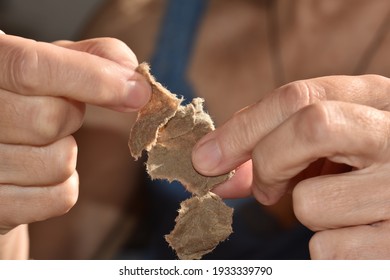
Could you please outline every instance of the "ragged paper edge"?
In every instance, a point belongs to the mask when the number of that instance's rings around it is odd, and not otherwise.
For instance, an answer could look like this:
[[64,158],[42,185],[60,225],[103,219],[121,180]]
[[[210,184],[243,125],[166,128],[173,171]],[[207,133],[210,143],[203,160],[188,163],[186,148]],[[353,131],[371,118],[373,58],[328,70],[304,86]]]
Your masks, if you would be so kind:
[[[151,100],[139,111],[134,125],[131,130],[128,144],[130,149],[131,155],[137,160],[141,155],[143,150],[149,151],[156,143],[159,129],[165,125],[176,113],[183,99],[180,99],[170,92],[159,83],[155,79],[150,73],[150,66],[146,63],[142,63],[135,70],[145,77],[150,83],[152,87],[152,93]],[[152,116],[157,111],[162,111],[166,112],[163,118],[157,123],[159,123],[156,127],[152,127],[148,124],[146,124],[150,130],[145,130],[143,124],[145,123],[141,120],[147,116]],[[130,141],[130,139],[141,139],[143,134],[150,134],[149,139],[146,139],[145,143],[134,141]],[[161,99],[165,101],[163,104],[159,104],[160,100]]]
[[[216,185],[230,179],[234,172],[217,176],[205,176],[198,173],[194,168],[192,164],[191,155],[192,150],[179,145],[191,145],[191,149],[203,135],[215,129],[209,115],[203,111],[203,104],[204,100],[200,98],[194,98],[191,103],[184,106],[179,106],[176,115],[170,119],[167,125],[159,131],[157,143],[153,147],[148,154],[148,159],[146,165],[147,171],[152,179],[165,179],[170,182],[174,181],[178,181],[190,192],[201,197],[211,190]],[[159,161],[165,156],[173,161],[176,157],[178,165],[175,171],[171,168],[166,168],[172,165]],[[182,154],[178,155],[181,151]]]
[[[130,151],[133,157],[137,160],[141,155],[143,150],[150,151],[154,146],[157,142],[158,134],[159,130],[167,124],[171,118],[175,116],[176,112],[180,107],[182,100],[183,99],[179,99],[173,94],[166,89],[159,83],[156,81],[149,71],[150,69],[148,64],[144,63],[141,63],[136,70],[147,78],[150,82],[152,86],[152,91],[153,91],[151,100],[138,114],[136,122],[131,131],[129,141],[129,145]],[[151,137],[145,144],[140,143],[134,146],[131,141],[133,139],[145,132],[137,126],[138,121],[144,116],[152,113],[156,109],[149,105],[152,104],[153,106],[153,98],[156,93],[161,93],[168,101],[173,99],[175,101],[173,106],[170,104],[175,110],[166,116],[156,128],[154,128],[153,135],[155,137]],[[180,258],[195,258],[194,256],[182,256],[176,249],[173,244],[169,243],[169,237],[167,240],[169,244],[176,252]],[[210,252],[213,248],[210,250],[206,250],[200,254],[196,256],[196,259],[200,259],[203,255]],[[234,210],[222,202],[229,210],[231,217]],[[212,130],[214,129],[213,123],[209,115],[205,113],[210,121]],[[232,231],[230,231],[225,238],[221,239],[218,243],[223,241],[229,236]],[[235,172],[231,172],[227,178],[227,179],[231,177]],[[179,214],[176,221],[181,218]],[[173,229],[170,235],[174,233],[175,229]],[[193,197],[200,197],[195,194]],[[220,199],[218,195],[212,194],[219,198]],[[180,209],[179,208],[179,212],[184,210]],[[196,106],[198,110],[200,106]],[[203,113],[203,108],[201,108],[201,109]],[[231,228],[231,222],[230,225]]]
[[[173,230],[167,235],[165,235],[165,239],[176,252],[179,258],[183,260],[188,260],[201,259],[204,255],[213,251],[219,244],[227,239],[233,231],[232,228],[232,221],[233,209],[226,205],[220,197],[213,193],[209,192],[203,196],[194,196],[182,202],[178,211],[178,215],[175,220],[176,224]],[[199,208],[208,200],[213,200],[218,206],[217,212],[223,211],[223,215],[218,215],[218,213],[213,213],[215,218],[212,223],[208,223],[208,227],[204,234],[212,232],[217,232],[218,236],[218,239],[214,240],[206,246],[204,245],[200,248],[190,251],[179,244],[176,244],[181,241],[176,236],[181,229],[181,221],[185,219],[188,214],[189,216],[193,209],[202,211],[202,208],[195,209],[195,208],[190,209],[193,202],[197,203]],[[189,241],[193,244],[201,244],[207,241],[203,240],[205,239],[199,240],[199,236]],[[209,219],[211,215],[207,212],[202,215],[205,219]],[[212,227],[216,227],[219,226],[218,230]]]

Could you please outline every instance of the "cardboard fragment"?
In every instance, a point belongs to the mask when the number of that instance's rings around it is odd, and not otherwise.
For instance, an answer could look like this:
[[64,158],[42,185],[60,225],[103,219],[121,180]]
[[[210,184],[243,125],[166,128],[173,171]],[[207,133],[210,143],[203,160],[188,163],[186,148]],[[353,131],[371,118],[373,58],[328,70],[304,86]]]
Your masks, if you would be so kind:
[[144,63],[137,68],[138,72],[144,76],[150,83],[152,87],[152,94],[151,99],[139,112],[136,121],[131,130],[129,141],[129,146],[132,156],[137,159],[141,156],[143,150],[149,151],[156,141],[158,129],[166,124],[170,118],[174,116],[181,102],[181,100],[167,90],[149,74],[150,69],[148,64]]
[[203,176],[193,168],[191,157],[194,145],[203,136],[215,128],[209,115],[203,111],[203,99],[196,98],[186,106],[180,105],[181,100],[167,90],[150,75],[148,65],[143,63],[138,66],[137,71],[146,77],[152,87],[152,96],[150,101],[138,114],[137,119],[131,130],[129,141],[129,146],[132,156],[137,159],[141,155],[143,150],[148,151],[147,170],[152,179],[166,179],[170,181],[177,180],[183,184],[187,190],[194,194],[192,198],[183,202],[179,211],[179,215],[176,220],[177,224],[171,233],[165,237],[180,259],[198,259],[215,248],[218,243],[226,239],[231,234],[232,215],[233,209],[225,205],[217,195],[210,193],[213,187],[231,177],[233,173],[212,177]]
[[196,98],[191,103],[186,106],[180,106],[175,116],[169,121],[165,127],[161,128],[156,144],[150,151],[148,155],[147,169],[152,179],[166,179],[170,181],[177,180],[181,182],[187,190],[194,194],[201,196],[206,194],[216,185],[228,179],[231,174],[213,177],[204,176],[198,173],[193,167],[191,157],[192,149],[198,140],[204,135],[214,129],[212,122],[208,114],[203,111],[202,98]]
[[195,196],[182,202],[178,217],[176,219],[176,224],[172,232],[165,237],[169,244],[175,249],[177,254],[180,259],[200,259],[203,255],[212,251],[219,243],[227,238],[232,233],[232,217],[233,209],[224,204],[220,197],[210,192],[201,197]]

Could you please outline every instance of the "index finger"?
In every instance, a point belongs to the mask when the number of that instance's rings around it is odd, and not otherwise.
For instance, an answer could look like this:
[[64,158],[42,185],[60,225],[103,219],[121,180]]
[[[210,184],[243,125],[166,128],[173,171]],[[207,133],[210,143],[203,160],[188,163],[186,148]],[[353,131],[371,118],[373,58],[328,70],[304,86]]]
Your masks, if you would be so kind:
[[[53,44],[45,43],[8,35],[1,35],[0,40],[0,88],[24,95],[41,95],[60,96],[91,104],[110,108],[121,111],[133,111],[138,109],[148,102],[151,90],[144,78],[136,72],[134,68],[126,67],[108,59],[84,52],[61,47]],[[125,55],[123,46],[118,47],[112,46],[109,51],[120,56]]]
[[326,100],[332,100],[357,103],[374,107],[380,109],[389,109],[388,93],[390,89],[390,79],[376,75],[365,75],[363,76],[331,76],[294,82],[277,89],[261,101],[240,111],[222,126],[201,139],[194,148],[192,159],[195,168],[201,173],[208,176],[216,176],[231,171],[251,158],[251,153],[258,142],[266,135],[286,120],[290,116],[304,107],[314,103]]

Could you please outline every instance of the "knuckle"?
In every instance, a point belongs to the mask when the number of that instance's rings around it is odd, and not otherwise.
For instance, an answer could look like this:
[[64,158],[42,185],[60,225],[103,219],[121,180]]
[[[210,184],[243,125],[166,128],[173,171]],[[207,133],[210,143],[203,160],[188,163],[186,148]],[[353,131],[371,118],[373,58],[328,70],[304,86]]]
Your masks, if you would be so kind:
[[330,136],[334,133],[337,128],[337,124],[334,120],[335,116],[331,117],[329,113],[328,103],[324,102],[319,102],[306,107],[300,111],[295,123],[294,128],[298,135],[299,135],[304,139],[306,143],[313,144],[320,142],[327,142]]
[[321,203],[318,198],[318,196],[312,194],[311,190],[312,188],[307,187],[307,181],[311,181],[309,179],[308,180],[301,182],[295,186],[292,193],[293,201],[293,210],[296,217],[301,223],[310,229],[315,231],[319,229],[316,222],[318,217],[318,207]]
[[51,143],[56,140],[57,140],[60,134],[63,120],[62,112],[61,108],[52,102],[48,102],[49,99],[45,98],[45,99],[41,101],[35,109],[36,113],[35,123],[34,129],[36,132],[39,139],[42,144],[47,144]]
[[52,154],[52,161],[51,163],[54,168],[53,175],[53,180],[56,182],[63,182],[70,178],[74,173],[76,168],[77,156],[77,146],[76,142],[72,136],[68,136],[54,144],[53,150],[51,154]]
[[274,183],[272,179],[278,177],[275,175],[277,175],[275,171],[276,170],[275,166],[272,165],[273,161],[271,162],[266,162],[265,163],[264,158],[260,152],[259,152],[257,146],[252,154],[252,160],[253,164],[254,174],[259,185],[260,184],[270,184]]
[[51,143],[68,134],[72,133],[78,129],[81,125],[84,114],[76,114],[70,107],[73,105],[61,98],[51,97],[42,97],[35,105],[32,109],[33,122],[33,129],[37,144],[44,145]]
[[297,111],[307,106],[326,99],[326,94],[324,88],[314,83],[309,82],[309,80],[299,80],[287,84],[283,86],[279,89],[278,102],[282,112],[286,117]]
[[59,191],[54,199],[56,200],[55,207],[53,214],[53,215],[58,216],[65,214],[76,204],[78,197],[78,188],[79,184],[78,181],[77,172],[74,172],[74,175],[62,185],[60,186]]
[[65,150],[64,154],[63,152],[63,157],[65,157],[61,160],[62,161],[57,163],[61,164],[62,163],[64,167],[62,172],[63,178],[68,178],[74,173],[76,169],[77,157],[77,152],[78,150],[76,142],[73,136],[68,136],[66,139],[64,146],[65,146],[63,150]]
[[323,245],[325,241],[324,238],[324,234],[326,234],[326,232],[316,232],[311,238],[309,242],[309,250],[311,259],[334,259],[334,256],[325,255],[324,248],[323,250]]
[[62,183],[56,186],[48,187],[47,191],[47,195],[45,199],[47,204],[48,211],[43,212],[38,217],[34,217],[36,221],[40,221],[59,216],[66,214],[76,203],[78,198],[78,189],[79,185],[78,176],[77,172],[74,173],[69,179]]

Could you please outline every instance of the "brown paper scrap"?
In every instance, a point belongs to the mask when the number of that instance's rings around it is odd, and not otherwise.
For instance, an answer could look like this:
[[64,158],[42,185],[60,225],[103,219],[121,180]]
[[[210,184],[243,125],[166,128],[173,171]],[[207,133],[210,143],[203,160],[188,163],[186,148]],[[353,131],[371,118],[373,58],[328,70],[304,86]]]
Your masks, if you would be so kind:
[[174,116],[181,102],[181,100],[167,90],[151,76],[149,65],[143,62],[137,69],[138,72],[144,76],[150,83],[152,87],[152,94],[151,99],[146,106],[145,106],[139,111],[137,119],[131,130],[129,146],[132,156],[137,159],[141,156],[143,150],[149,151],[156,141],[159,128],[165,125],[168,121],[168,120]]
[[215,128],[209,115],[203,111],[203,99],[197,97],[189,104],[185,106],[180,105],[181,100],[167,90],[150,75],[148,65],[143,63],[138,66],[137,71],[146,77],[152,87],[152,96],[150,101],[138,114],[137,119],[131,130],[129,141],[129,146],[132,156],[137,159],[141,155],[143,150],[148,151],[147,170],[152,179],[166,179],[170,182],[176,180],[182,183],[194,196],[188,200],[184,201],[181,205],[174,230],[165,238],[181,259],[199,259],[228,237],[232,231],[231,227],[233,210],[227,206],[218,196],[209,192],[216,185],[230,178],[233,173],[212,177],[203,176],[193,168],[191,157],[193,147],[198,140],[206,134]]
[[176,224],[173,231],[165,237],[169,244],[175,249],[177,254],[180,259],[200,259],[203,255],[212,251],[218,244],[221,240],[225,240],[232,232],[232,217],[233,209],[225,205],[219,196],[209,192],[209,193],[201,197],[195,196],[182,202],[178,217],[176,219]]
[[199,174],[193,167],[191,157],[192,149],[198,140],[204,135],[214,129],[212,122],[208,114],[203,111],[202,98],[195,98],[192,102],[186,106],[180,106],[174,117],[159,131],[159,135],[156,143],[148,154],[147,169],[152,179],[166,179],[170,181],[177,180],[181,182],[191,193],[201,196],[206,194],[216,185],[228,179],[230,174],[223,175],[215,177],[209,177]]

